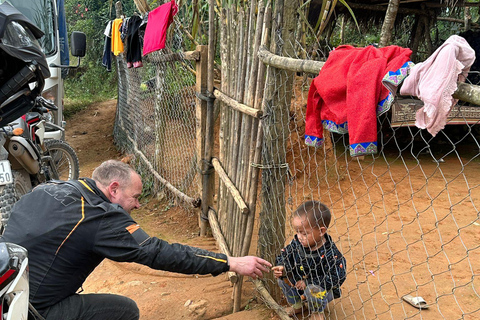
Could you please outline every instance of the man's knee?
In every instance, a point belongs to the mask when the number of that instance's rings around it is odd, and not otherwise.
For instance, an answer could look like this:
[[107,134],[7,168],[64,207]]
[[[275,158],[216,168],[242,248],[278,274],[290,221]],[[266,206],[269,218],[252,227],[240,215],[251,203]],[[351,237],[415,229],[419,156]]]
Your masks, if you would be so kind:
[[122,298],[123,311],[124,309],[124,316],[120,319],[131,320],[139,320],[139,313],[140,315],[139,309],[135,301],[127,297],[122,296],[118,296]]

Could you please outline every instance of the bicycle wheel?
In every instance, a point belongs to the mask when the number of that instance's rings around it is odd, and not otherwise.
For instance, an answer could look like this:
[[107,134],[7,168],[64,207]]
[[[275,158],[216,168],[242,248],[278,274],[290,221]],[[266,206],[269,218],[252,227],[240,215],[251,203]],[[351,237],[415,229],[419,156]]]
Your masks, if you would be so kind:
[[[62,180],[75,180],[79,178],[79,161],[77,156],[73,148],[65,142],[60,140],[47,140],[45,144],[51,157],[50,166],[55,166],[55,168],[51,168],[52,178]],[[55,172],[59,174],[56,176]]]

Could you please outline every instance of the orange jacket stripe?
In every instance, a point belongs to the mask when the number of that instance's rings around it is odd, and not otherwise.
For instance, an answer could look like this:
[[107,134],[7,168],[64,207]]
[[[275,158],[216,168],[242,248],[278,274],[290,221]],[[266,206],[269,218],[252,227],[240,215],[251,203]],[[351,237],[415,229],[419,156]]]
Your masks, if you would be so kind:
[[70,236],[77,228],[81,223],[84,219],[85,218],[84,205],[84,199],[83,197],[81,198],[82,204],[82,217],[71,231],[63,241],[59,247],[58,248],[55,254],[57,254],[58,253],[60,249]]

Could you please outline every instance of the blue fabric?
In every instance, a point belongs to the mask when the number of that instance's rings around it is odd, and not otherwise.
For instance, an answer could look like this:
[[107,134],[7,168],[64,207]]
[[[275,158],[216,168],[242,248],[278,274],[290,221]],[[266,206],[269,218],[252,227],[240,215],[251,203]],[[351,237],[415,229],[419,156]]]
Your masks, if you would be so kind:
[[[59,47],[60,52],[61,64],[64,65],[69,65],[69,52],[68,41],[67,28],[65,10],[64,4],[64,0],[57,0],[58,23],[59,37],[60,49]],[[64,78],[68,74],[62,70],[62,77]]]
[[111,55],[111,38],[107,36],[105,36],[104,53],[103,51],[102,65],[107,68],[105,69],[109,72],[111,72],[111,64],[112,60]]

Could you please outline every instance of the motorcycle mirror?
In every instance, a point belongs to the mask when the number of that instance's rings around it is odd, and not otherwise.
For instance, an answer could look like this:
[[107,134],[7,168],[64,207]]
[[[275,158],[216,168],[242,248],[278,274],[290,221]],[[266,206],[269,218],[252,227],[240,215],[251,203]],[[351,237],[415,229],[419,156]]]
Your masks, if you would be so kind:
[[85,33],[77,31],[73,31],[71,35],[71,52],[73,56],[78,57],[84,57],[86,53],[86,37]]

